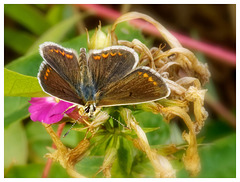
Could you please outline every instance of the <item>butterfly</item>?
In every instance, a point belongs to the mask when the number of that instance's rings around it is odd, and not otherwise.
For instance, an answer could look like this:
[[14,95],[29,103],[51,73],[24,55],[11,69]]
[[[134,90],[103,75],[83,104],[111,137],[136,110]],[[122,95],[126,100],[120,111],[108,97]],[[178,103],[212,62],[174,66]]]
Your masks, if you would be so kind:
[[157,100],[169,96],[170,90],[162,77],[155,70],[145,66],[141,66],[137,67],[139,60],[138,54],[132,49],[128,47],[115,45],[99,50],[90,50],[87,55],[85,48],[81,48],[79,57],[75,50],[71,49],[65,48],[55,43],[50,42],[46,42],[40,45],[40,54],[44,61],[41,63],[38,75],[39,82],[43,90],[48,94],[68,102],[85,106],[85,112],[92,114],[99,106],[104,107],[109,106],[138,104]]

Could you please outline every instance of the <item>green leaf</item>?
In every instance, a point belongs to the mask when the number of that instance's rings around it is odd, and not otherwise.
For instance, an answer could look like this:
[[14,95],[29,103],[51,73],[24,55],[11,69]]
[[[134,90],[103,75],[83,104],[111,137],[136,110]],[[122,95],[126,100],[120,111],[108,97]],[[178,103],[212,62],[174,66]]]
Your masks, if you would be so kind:
[[30,104],[28,102],[29,98],[25,97],[4,97],[4,126],[5,128],[9,126],[11,123],[24,119],[29,116],[28,108]]
[[29,165],[24,165],[14,166],[8,170],[5,171],[5,178],[40,178],[44,169],[44,164],[27,164]]
[[47,146],[50,147],[52,146],[52,141],[50,136],[45,129],[41,122],[34,122],[30,120],[28,121],[26,125],[26,132],[28,140],[29,152],[29,161],[32,162],[42,162],[42,163],[47,161],[47,159],[42,157],[47,153],[48,153]]
[[227,122],[222,119],[213,119],[209,118],[205,124],[203,129],[202,130],[200,134],[199,132],[198,138],[204,137],[204,143],[211,143],[218,139],[223,137],[226,136],[230,135],[231,133],[235,132],[235,128],[231,127]]
[[[26,128],[27,135],[29,142],[33,143],[40,140],[52,141],[50,136],[47,132],[44,126],[43,126],[41,122],[34,122],[30,120],[31,121],[27,123]],[[56,125],[51,125],[54,126]]]
[[143,133],[149,133],[160,129],[160,127],[157,127],[153,128],[143,128],[141,129],[145,132]]
[[[201,146],[198,150],[201,162],[201,169],[200,174],[196,177],[201,178],[236,178],[236,134],[231,134],[229,135],[216,140],[215,141]],[[184,178],[189,177],[189,174],[185,171],[187,170],[183,169],[178,171],[177,176],[177,177]]]
[[26,52],[29,48],[34,42],[36,38],[32,35],[24,31],[15,30],[11,28],[6,27],[5,29],[4,27],[4,44],[8,47],[20,54],[25,54]]
[[169,122],[170,130],[170,143],[176,144],[177,145],[185,143],[185,142],[182,137],[182,132],[176,122],[171,122],[170,124]]
[[53,25],[61,21],[71,17],[75,14],[76,14],[77,11],[75,11],[75,7],[71,5],[69,5],[57,4],[59,5],[55,5],[51,7],[50,8],[47,13],[46,17],[49,22]]
[[[143,128],[141,129],[145,132],[143,133],[148,133],[159,130],[160,128],[161,127],[156,127],[154,128]],[[126,130],[125,132],[124,130],[124,134],[129,135],[136,135],[136,133],[134,133],[134,132],[130,130]]]
[[[148,40],[144,39],[144,38],[141,31],[138,29],[134,28],[134,27],[129,25],[127,22],[125,22],[118,24],[118,26],[116,28],[115,32],[119,40],[125,40],[132,41],[133,39],[137,39],[141,41],[141,42],[146,44],[147,45],[149,44]],[[105,32],[107,32],[106,30]]]
[[39,47],[39,45],[47,41],[58,42],[60,42],[69,31],[70,30],[71,30],[76,23],[77,22],[78,22],[81,17],[80,15],[76,15],[74,16],[69,18],[57,24],[44,33],[28,50],[26,55],[28,55],[32,53],[33,52],[37,51]]
[[49,4],[34,4],[34,6],[35,6],[41,10],[44,11],[48,11],[49,7]]
[[[31,164],[15,166],[13,167],[5,173],[5,177],[8,178],[41,178],[45,165],[44,163],[39,164],[35,164],[31,163]],[[49,178],[68,178],[69,176],[66,171],[60,164],[56,163],[52,163],[51,168],[49,172]]]
[[72,148],[76,147],[81,140],[83,140],[86,135],[86,130],[84,130],[85,132],[74,131],[73,129],[71,130],[67,136],[68,137],[62,137],[67,131],[69,131],[69,130],[72,125],[72,123],[68,123],[70,124],[66,124],[62,132],[62,136],[61,135],[62,139],[63,144],[71,148]]
[[51,178],[69,178],[69,176],[65,169],[58,163],[53,163],[51,167],[51,169],[48,177]]
[[208,178],[236,178],[236,134],[232,134],[228,136],[220,139],[209,145],[202,146],[199,150],[199,154],[201,159],[202,165],[202,169],[200,174],[199,177]]
[[168,124],[164,122],[162,116],[159,114],[154,114],[150,112],[137,112],[139,113],[135,113],[134,115],[136,119],[139,123],[142,129],[143,128],[155,128],[159,127],[159,130],[156,130],[152,132],[146,134],[150,145],[152,145],[167,144],[165,143],[169,140],[170,134],[170,129]]
[[4,8],[5,15],[11,18],[25,27],[37,35],[41,35],[44,32],[50,27],[49,23],[45,20],[43,13],[36,8],[32,5],[20,4],[6,4],[5,3]]
[[[76,164],[76,167],[75,165],[77,171],[81,174],[82,174],[87,177],[93,177],[97,172],[100,168],[101,164],[102,165],[104,158],[105,157],[97,157],[93,156],[89,156],[84,158],[80,162]],[[102,177],[102,173],[100,173],[95,177]]]
[[13,96],[32,97],[44,97],[49,96],[43,92],[41,87],[40,86],[37,78],[20,74],[10,70],[4,68],[4,95],[7,96]]
[[112,141],[112,137],[114,137],[110,134],[104,136],[96,136],[91,139],[94,144],[94,146],[92,150],[91,149],[91,154],[89,155],[94,156],[104,156],[106,152],[106,150],[111,142]]
[[146,154],[138,150],[135,150],[134,155],[135,153],[133,160],[131,172],[131,176],[129,177],[140,178],[152,178],[154,175],[154,171],[153,167],[151,163],[147,157]]
[[36,53],[36,54],[21,57],[13,61],[4,67],[6,68],[13,71],[18,72],[18,73],[30,76],[37,76],[40,65],[43,60],[40,55],[41,54]]
[[[4,95],[5,93],[4,102],[4,127],[6,127],[10,124],[14,122],[25,118],[29,116],[28,108],[30,104],[28,103],[29,97],[42,96],[48,96],[48,95],[44,93],[39,85],[37,78],[23,75],[20,74],[12,71],[5,68],[4,71]],[[19,97],[8,97],[10,96],[23,96],[27,98]]]
[[117,159],[113,164],[113,166],[111,170],[112,174],[112,177],[116,178],[116,177],[120,178],[121,177],[130,177],[131,169],[132,169],[133,157],[133,152],[132,150],[133,146],[129,141],[122,137],[120,138],[119,147],[117,151]]
[[4,167],[7,168],[11,166],[12,165],[21,165],[26,164],[27,160],[28,153],[28,149],[27,138],[23,127],[21,122],[15,122],[6,129],[5,128],[4,135]]
[[[31,160],[31,162],[46,162],[46,158],[43,158],[44,155],[49,152],[46,146],[51,147],[52,145],[52,141],[50,136],[45,129],[41,122],[37,122],[29,121],[26,126],[26,131],[29,144],[30,155],[29,160]],[[71,132],[65,138],[61,137],[68,131],[71,126],[71,124],[67,124],[64,128],[62,132],[62,135],[60,136],[61,140],[65,146],[72,148],[76,147],[80,141],[85,137],[86,131],[84,134],[71,130]],[[56,132],[59,125],[51,125]]]
[[65,7],[64,5],[55,5],[51,7],[50,8],[47,12],[46,19],[47,17],[48,23],[49,21],[52,25],[56,24],[62,20],[63,16],[63,11]]

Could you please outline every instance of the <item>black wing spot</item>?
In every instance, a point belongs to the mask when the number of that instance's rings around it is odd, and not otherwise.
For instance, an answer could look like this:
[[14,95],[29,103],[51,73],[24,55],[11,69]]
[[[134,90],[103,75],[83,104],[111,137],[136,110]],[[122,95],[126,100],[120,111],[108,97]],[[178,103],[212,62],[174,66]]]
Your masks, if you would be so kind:
[[133,93],[131,91],[129,94],[129,97],[131,97]]

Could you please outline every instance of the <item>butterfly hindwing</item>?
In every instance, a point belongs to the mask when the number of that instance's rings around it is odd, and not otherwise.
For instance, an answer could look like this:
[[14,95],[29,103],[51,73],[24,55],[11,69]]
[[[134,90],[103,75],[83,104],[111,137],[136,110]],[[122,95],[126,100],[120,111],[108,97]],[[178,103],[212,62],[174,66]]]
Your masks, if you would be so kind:
[[77,93],[77,92],[74,87],[60,76],[48,63],[44,62],[43,62],[40,67],[40,70],[38,75],[38,79],[41,86],[44,91],[49,94],[63,100],[83,105],[86,103],[83,100],[81,95]]
[[115,82],[108,85],[96,94],[97,106],[123,105],[131,104],[135,104],[152,101],[160,99],[169,95],[170,91],[165,82],[158,72],[148,67],[139,67],[127,75],[123,78]]

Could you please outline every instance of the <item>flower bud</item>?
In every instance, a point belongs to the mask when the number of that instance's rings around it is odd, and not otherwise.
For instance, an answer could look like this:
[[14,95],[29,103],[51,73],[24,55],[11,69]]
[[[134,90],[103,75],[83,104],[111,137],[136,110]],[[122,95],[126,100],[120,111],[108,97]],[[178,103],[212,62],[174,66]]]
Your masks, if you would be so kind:
[[92,49],[103,49],[103,48],[111,46],[111,36],[109,32],[107,35],[103,32],[101,30],[101,26],[100,24],[91,38],[89,41],[89,35],[88,38],[88,46],[89,50]]

